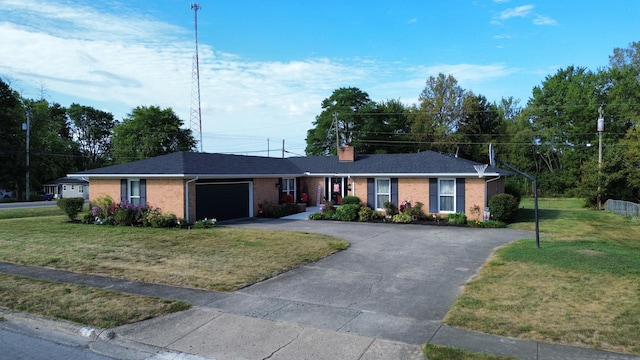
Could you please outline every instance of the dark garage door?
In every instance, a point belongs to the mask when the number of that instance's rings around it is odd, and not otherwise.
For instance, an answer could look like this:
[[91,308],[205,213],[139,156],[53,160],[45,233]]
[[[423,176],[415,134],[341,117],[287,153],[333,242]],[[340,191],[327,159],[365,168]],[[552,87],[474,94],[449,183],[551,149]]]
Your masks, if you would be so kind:
[[198,221],[205,218],[214,218],[219,221],[239,218],[250,217],[249,183],[222,183],[220,184],[198,184],[196,187],[196,217]]

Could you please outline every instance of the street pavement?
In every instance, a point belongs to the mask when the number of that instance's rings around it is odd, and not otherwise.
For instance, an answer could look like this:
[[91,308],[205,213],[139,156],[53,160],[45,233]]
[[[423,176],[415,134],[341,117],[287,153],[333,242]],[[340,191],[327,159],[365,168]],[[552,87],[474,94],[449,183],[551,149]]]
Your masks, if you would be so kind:
[[[636,356],[494,336],[443,326],[441,321],[464,284],[472,278],[497,247],[515,239],[534,237],[532,233],[507,229],[474,229],[465,227],[302,221],[295,218],[285,219],[255,219],[226,222],[225,226],[321,233],[335,236],[351,242],[348,249],[326,258],[232,293],[224,293],[167,286],[0,263],[0,272],[13,273],[134,293],[182,300],[194,305],[190,310],[112,329],[69,329],[69,333],[85,332],[92,340],[85,346],[97,353],[120,359],[258,359],[424,359],[420,346],[426,342],[524,359],[640,359]],[[8,324],[20,323],[22,314],[4,313]]]

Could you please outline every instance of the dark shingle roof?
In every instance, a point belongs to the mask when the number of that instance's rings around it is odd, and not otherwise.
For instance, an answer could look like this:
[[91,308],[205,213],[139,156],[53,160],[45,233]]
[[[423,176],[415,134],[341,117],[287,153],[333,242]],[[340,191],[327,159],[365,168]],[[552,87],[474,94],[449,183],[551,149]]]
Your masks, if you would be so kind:
[[[322,156],[290,158],[291,161],[304,171],[325,174],[329,173],[346,174],[387,174],[391,175],[396,174],[477,174],[473,166],[480,163],[431,151],[405,154],[384,154],[358,155],[355,162],[339,162],[337,156]],[[499,169],[486,169],[505,174],[509,173]]]
[[[473,166],[481,163],[429,151],[410,154],[390,154],[358,155],[355,162],[339,162],[337,156],[323,156],[279,158],[222,154],[179,152],[127,163],[75,173],[74,176],[119,176],[123,175],[168,176],[239,177],[300,176],[307,172],[311,174],[362,175],[435,175],[454,174],[460,176],[477,174]],[[510,172],[490,167],[485,173],[505,175]]]
[[75,173],[76,176],[107,175],[148,175],[187,176],[191,175],[210,176],[266,176],[276,174],[300,174],[301,170],[285,159],[224,154],[218,154],[187,152],[177,152],[160,156],[112,166]]

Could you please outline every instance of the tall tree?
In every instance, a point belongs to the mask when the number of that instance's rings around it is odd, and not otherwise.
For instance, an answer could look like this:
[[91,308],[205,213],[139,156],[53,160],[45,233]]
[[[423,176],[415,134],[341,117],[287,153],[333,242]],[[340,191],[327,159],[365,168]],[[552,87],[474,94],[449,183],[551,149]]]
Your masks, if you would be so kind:
[[88,106],[84,106],[74,103],[69,108],[67,113],[72,123],[72,128],[73,136],[79,146],[83,156],[86,160],[83,165],[84,169],[89,169],[99,167],[105,165],[109,160],[111,156],[111,139],[113,128],[117,123],[112,114],[104,111],[98,110]]
[[[355,87],[341,88],[334,91],[330,97],[323,100],[322,105],[323,111],[318,115],[313,123],[314,128],[308,130],[306,139],[307,145],[305,151],[307,155],[320,155],[337,154],[336,140],[339,146],[348,145],[352,145],[354,141],[354,133],[359,130],[363,123],[363,115],[358,111],[363,107],[371,102],[368,94]],[[338,134],[336,137],[336,125],[334,121],[337,116],[337,126]]]
[[436,78],[432,76],[426,81],[426,85],[419,97],[419,107],[413,106],[408,113],[414,140],[420,143],[421,149],[428,149],[451,153],[455,152],[456,144],[458,140],[456,133],[463,111],[462,104],[465,91],[453,76],[440,73]]
[[458,155],[464,158],[480,162],[486,162],[487,158],[488,144],[493,140],[495,135],[501,133],[503,125],[501,115],[496,105],[491,103],[482,95],[476,95],[469,91],[464,96],[462,105],[463,113],[458,123],[457,134],[460,142]]
[[76,158],[79,153],[77,144],[72,138],[65,108],[56,103],[50,104],[45,100],[25,100],[25,104],[31,110],[30,145],[30,164],[31,184],[33,188],[39,188],[45,182],[64,176],[71,171],[76,170],[74,166]]
[[640,42],[632,42],[628,48],[614,48],[613,53],[609,58],[609,64],[614,68],[621,68],[629,66],[634,67],[640,67]]
[[22,129],[22,125],[26,120],[24,111],[19,94],[13,90],[4,80],[0,78],[0,167],[3,169],[0,172],[0,188],[13,191],[18,190],[19,184],[19,179],[25,179],[25,133]]
[[113,141],[113,159],[115,163],[123,163],[180,151],[193,151],[197,142],[192,135],[191,130],[182,128],[184,122],[175,114],[171,108],[162,109],[157,106],[140,106],[133,109],[132,113],[114,128]]
[[411,129],[407,115],[407,108],[398,98],[377,103],[373,101],[359,109],[359,113],[363,116],[363,122],[358,131],[354,140],[354,144],[360,152],[371,154],[376,153],[406,153],[415,151],[415,147],[411,140]]

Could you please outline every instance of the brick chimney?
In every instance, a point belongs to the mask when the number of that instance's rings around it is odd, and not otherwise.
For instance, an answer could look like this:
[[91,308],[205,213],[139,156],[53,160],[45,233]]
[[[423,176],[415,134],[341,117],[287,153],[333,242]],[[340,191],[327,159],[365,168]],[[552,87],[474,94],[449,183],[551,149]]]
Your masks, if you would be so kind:
[[356,151],[354,147],[347,145],[345,145],[345,146],[338,149],[338,158],[340,162],[354,162],[356,158]]

